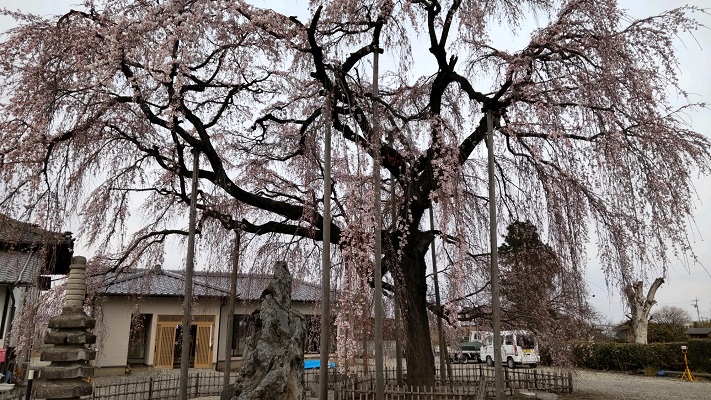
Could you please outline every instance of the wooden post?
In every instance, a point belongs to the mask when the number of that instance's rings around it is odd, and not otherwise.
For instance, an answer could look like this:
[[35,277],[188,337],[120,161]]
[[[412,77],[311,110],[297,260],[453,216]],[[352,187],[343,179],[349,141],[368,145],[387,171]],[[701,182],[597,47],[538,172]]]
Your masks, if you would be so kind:
[[382,296],[382,270],[381,266],[382,258],[381,252],[382,230],[381,202],[380,151],[380,135],[377,99],[379,95],[378,82],[379,53],[380,49],[376,49],[374,53],[373,70],[373,120],[371,138],[371,147],[373,155],[374,216],[375,223],[374,242],[374,273],[375,291],[374,308],[375,330],[374,338],[375,354],[376,396],[376,400],[384,400],[383,357],[383,339],[382,335],[383,323]]
[[330,91],[326,92],[325,111],[325,135],[324,174],[324,188],[323,201],[324,205],[322,230],[323,234],[322,275],[321,322],[320,341],[319,400],[328,400],[328,364],[330,349],[330,270],[331,266],[330,241],[331,215],[330,211],[331,185],[331,121],[330,116],[331,110],[330,95]]
[[[440,378],[443,382],[446,378],[446,363],[445,359],[448,353],[443,331],[442,318],[438,314],[437,319],[439,355],[440,374]],[[433,238],[430,246],[433,274],[436,306],[438,310],[441,308],[441,302],[438,278],[438,273],[435,250],[435,239]],[[429,209],[429,217],[430,229],[434,232],[433,203]],[[433,167],[430,167],[430,173],[434,175]],[[448,379],[451,381],[452,377],[450,371]]]
[[[400,304],[400,289],[398,275],[399,271],[393,265],[391,268],[391,275],[393,276],[394,296],[394,328],[396,364],[396,385],[400,387],[403,383],[403,375],[402,354],[400,332],[401,319]],[[396,207],[397,203],[396,193],[395,176],[391,173],[391,223],[392,223],[391,234],[394,237],[397,227],[397,211]],[[391,133],[390,138],[390,146],[393,147],[393,136]]]
[[181,348],[179,396],[180,400],[188,400],[188,378],[190,355],[190,335],[192,318],[191,314],[192,300],[192,293],[194,262],[194,257],[196,221],[196,208],[198,184],[199,152],[195,147],[192,152],[193,156],[193,164],[191,201],[189,215],[189,232],[187,250],[184,294],[182,328],[182,337]]
[[240,236],[240,230],[235,230],[234,244],[232,258],[232,270],[230,276],[230,289],[228,303],[227,332],[225,351],[225,356],[223,372],[223,390],[227,389],[230,383],[231,363],[234,332],[234,317],[236,298],[236,282],[237,272],[239,268]]
[[493,345],[494,353],[496,394],[497,400],[503,400],[504,388],[502,377],[501,336],[499,281],[497,233],[495,183],[493,140],[493,116],[491,110],[487,110],[487,123],[488,167],[489,189],[490,232],[491,271],[493,335],[494,344]]

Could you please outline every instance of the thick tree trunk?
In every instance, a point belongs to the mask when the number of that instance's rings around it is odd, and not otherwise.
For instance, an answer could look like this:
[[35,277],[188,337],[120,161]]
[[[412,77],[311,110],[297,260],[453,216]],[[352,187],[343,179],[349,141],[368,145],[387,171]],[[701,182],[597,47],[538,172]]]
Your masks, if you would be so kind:
[[657,289],[664,283],[664,278],[656,278],[645,297],[643,289],[643,282],[639,281],[632,285],[625,286],[624,293],[630,309],[630,323],[634,341],[636,343],[647,344],[647,339],[648,325],[649,317],[652,307],[656,302],[654,299]]
[[408,245],[401,260],[402,279],[404,280],[401,308],[402,313],[407,316],[405,320],[406,344],[405,343],[407,366],[407,381],[408,385],[427,386],[433,386],[435,382],[435,369],[429,325],[427,306],[427,296],[425,252],[415,248],[416,244]]
[[639,314],[632,315],[631,324],[632,331],[634,343],[647,344],[648,323],[648,319],[644,316],[638,313]]

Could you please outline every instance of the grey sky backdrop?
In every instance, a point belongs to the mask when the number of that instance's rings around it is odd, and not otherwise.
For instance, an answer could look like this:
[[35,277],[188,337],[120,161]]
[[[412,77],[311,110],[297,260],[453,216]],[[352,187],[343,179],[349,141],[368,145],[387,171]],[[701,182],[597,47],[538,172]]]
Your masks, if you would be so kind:
[[[701,317],[707,319],[711,318],[711,176],[696,179],[696,201],[695,224],[689,224],[694,251],[698,257],[698,263],[686,264],[680,261],[675,263],[670,270],[666,282],[657,293],[658,305],[671,305],[685,309],[696,319],[697,313],[691,302],[697,298]],[[703,29],[698,31],[694,38],[686,37],[676,43],[681,69],[680,84],[699,101],[711,102],[711,29]],[[624,319],[624,309],[620,302],[617,287],[608,289],[603,275],[598,265],[595,246],[591,245],[588,252],[589,266],[586,279],[590,290],[591,302],[604,318],[614,323]],[[664,10],[688,4],[711,8],[711,0],[619,0],[620,7],[628,9],[631,15],[638,18],[656,14]],[[0,0],[0,6],[12,10],[20,10],[46,16],[64,13],[79,4],[81,0]],[[535,29],[537,24],[545,24],[546,20],[539,16],[522,29],[516,37],[512,37],[506,28],[491,35],[498,46],[510,50],[518,50],[527,43],[530,30]],[[711,109],[687,114],[687,121],[694,129],[711,137]],[[296,12],[292,1],[280,1],[254,0],[256,4],[273,8],[291,15],[305,15],[305,11]],[[182,257],[166,257],[166,268],[181,268]],[[0,32],[4,32],[16,24],[10,18],[0,17]],[[91,250],[84,247],[79,236],[76,253],[91,256]],[[698,14],[697,18],[711,27],[711,14]],[[388,54],[384,53],[381,63],[388,64]],[[76,231],[76,227],[67,227],[67,229]],[[427,52],[425,45],[420,51]],[[655,276],[650,274],[649,279],[653,280]],[[415,55],[415,64],[419,57]]]

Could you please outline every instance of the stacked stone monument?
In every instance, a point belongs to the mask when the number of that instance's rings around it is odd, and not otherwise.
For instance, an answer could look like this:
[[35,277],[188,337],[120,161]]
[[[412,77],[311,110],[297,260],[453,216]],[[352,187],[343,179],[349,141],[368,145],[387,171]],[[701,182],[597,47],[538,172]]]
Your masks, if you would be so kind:
[[87,378],[93,377],[93,367],[88,363],[96,358],[96,351],[88,347],[96,342],[96,337],[91,331],[95,326],[96,321],[87,315],[83,307],[86,290],[85,270],[86,266],[86,257],[77,256],[72,258],[66,292],[65,303],[60,315],[50,319],[44,343],[52,346],[43,351],[41,356],[43,361],[51,361],[50,366],[40,368],[40,379],[35,383],[34,398],[39,399],[78,399],[82,396],[86,396],[92,394],[92,386]]

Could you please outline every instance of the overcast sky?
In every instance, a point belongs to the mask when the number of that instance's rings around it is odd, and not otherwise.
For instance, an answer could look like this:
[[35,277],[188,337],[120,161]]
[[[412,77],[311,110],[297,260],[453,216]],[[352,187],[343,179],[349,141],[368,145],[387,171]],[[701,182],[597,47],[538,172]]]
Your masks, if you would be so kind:
[[[666,282],[657,293],[658,304],[677,306],[686,310],[696,319],[696,310],[692,305],[693,300],[697,299],[702,318],[711,318],[711,229],[711,178],[705,177],[696,181],[696,201],[698,208],[695,213],[696,226],[690,224],[693,229],[690,233],[694,250],[700,262],[687,267],[681,262],[675,263],[669,272]],[[697,32],[696,40],[688,37],[677,43],[677,48],[682,70],[680,84],[691,93],[693,99],[711,101],[711,77],[709,73],[711,61],[711,29],[704,29]],[[598,266],[594,247],[590,247],[587,280],[593,305],[612,322],[620,322],[624,317],[624,312],[615,288],[608,292],[604,278]],[[64,13],[81,2],[76,0],[0,0],[0,7],[5,7],[11,10],[20,10],[47,16]],[[642,17],[652,15],[667,9],[688,4],[711,7],[711,2],[700,0],[620,0],[621,7],[629,10],[633,17]],[[711,124],[711,111],[703,110],[688,115],[688,121],[696,130],[710,136],[708,129]],[[527,42],[528,36],[525,26],[520,35],[515,38],[508,37],[508,32],[491,36],[505,38],[511,51]],[[283,12],[289,1],[254,1],[263,6],[269,4]],[[14,25],[14,21],[0,16],[0,31],[3,32]],[[711,16],[702,14],[697,17],[708,26],[711,26]],[[87,250],[82,248],[79,240],[77,244],[77,254],[89,254]],[[167,268],[180,268],[182,265],[168,265]],[[382,61],[387,62],[388,55],[384,53]],[[528,29],[536,28],[532,24]]]

